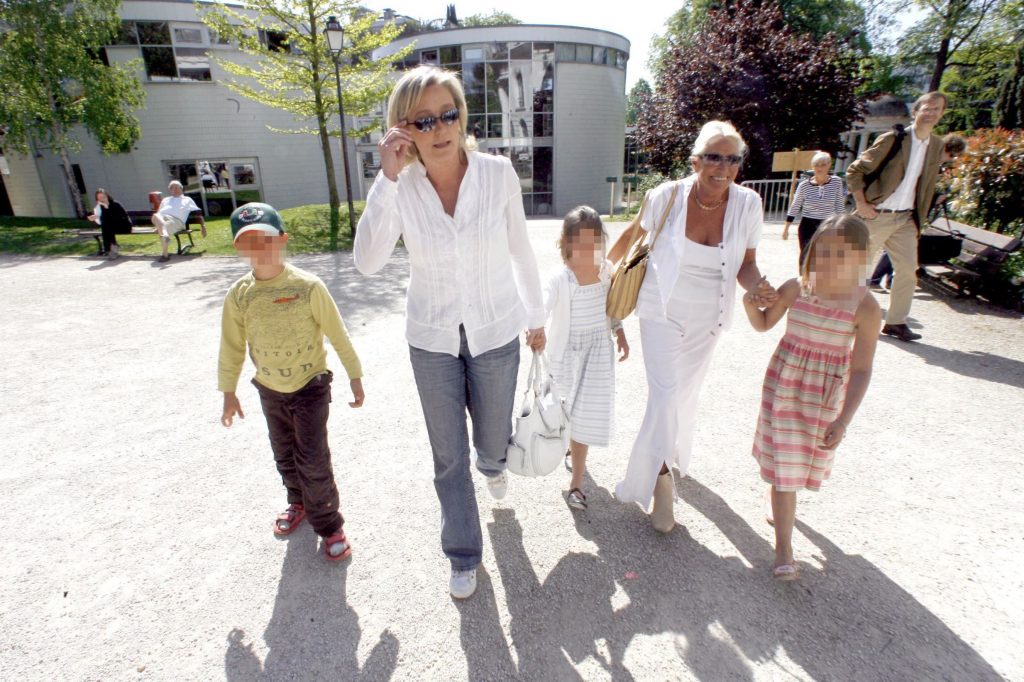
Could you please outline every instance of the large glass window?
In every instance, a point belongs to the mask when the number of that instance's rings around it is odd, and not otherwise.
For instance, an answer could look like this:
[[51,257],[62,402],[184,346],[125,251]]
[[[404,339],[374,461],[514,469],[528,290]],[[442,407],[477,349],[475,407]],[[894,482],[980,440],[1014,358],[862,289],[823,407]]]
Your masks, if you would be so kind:
[[211,81],[210,62],[206,52],[207,38],[206,28],[200,24],[178,24],[172,25],[167,22],[140,21],[122,23],[115,45],[138,45],[149,81]]
[[183,160],[164,162],[168,180],[177,180],[182,183],[186,195],[190,196],[209,216],[229,215],[237,206],[253,201],[261,201],[263,197],[257,158],[215,159]]

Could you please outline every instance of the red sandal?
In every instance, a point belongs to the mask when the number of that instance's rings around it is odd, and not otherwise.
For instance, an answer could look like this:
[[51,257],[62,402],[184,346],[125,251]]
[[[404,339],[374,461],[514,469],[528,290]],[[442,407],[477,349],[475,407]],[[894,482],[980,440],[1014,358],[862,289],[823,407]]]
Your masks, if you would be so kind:
[[351,556],[352,552],[352,548],[342,528],[334,533],[324,538],[323,542],[326,559],[330,561],[341,561]]
[[278,536],[285,536],[290,534],[296,530],[305,518],[306,514],[303,505],[294,503],[289,505],[287,509],[276,517],[274,525],[274,534]]

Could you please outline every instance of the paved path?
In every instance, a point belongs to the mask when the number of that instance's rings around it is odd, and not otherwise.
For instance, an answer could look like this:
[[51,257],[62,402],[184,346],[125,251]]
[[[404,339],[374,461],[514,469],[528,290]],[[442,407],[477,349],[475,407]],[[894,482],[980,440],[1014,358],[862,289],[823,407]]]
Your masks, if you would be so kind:
[[[0,257],[3,303],[0,431],[4,465],[0,481],[7,528],[0,538],[3,599],[0,609],[0,680],[403,679],[769,680],[786,679],[1024,679],[1024,523],[1021,407],[1024,403],[1024,325],[1018,315],[918,292],[912,314],[926,336],[921,343],[880,342],[873,385],[822,494],[801,496],[796,551],[805,565],[802,583],[781,586],[769,580],[772,532],[762,519],[761,484],[749,452],[764,368],[782,328],[758,336],[740,317],[718,350],[703,396],[692,476],[680,484],[676,517],[684,525],[665,538],[651,531],[642,511],[610,498],[643,412],[645,386],[636,320],[625,323],[635,353],[619,370],[618,433],[611,447],[592,452],[589,512],[573,515],[563,502],[564,472],[539,480],[513,479],[508,498],[494,504],[477,480],[486,549],[478,594],[463,604],[449,599],[429,450],[402,334],[407,267],[400,252],[379,276],[355,274],[349,254],[296,257],[296,263],[323,276],[340,305],[365,365],[367,404],[357,412],[346,407],[345,382],[337,382],[330,424],[336,471],[355,554],[350,565],[327,565],[308,526],[287,541],[273,539],[270,521],[284,504],[255,390],[244,383],[239,393],[248,418],[228,431],[220,426],[215,370],[222,296],[244,266],[230,258],[176,258],[164,267],[142,259]],[[761,264],[776,284],[792,274],[796,247],[771,225],[761,246]],[[543,266],[555,265],[557,222],[530,223]]]

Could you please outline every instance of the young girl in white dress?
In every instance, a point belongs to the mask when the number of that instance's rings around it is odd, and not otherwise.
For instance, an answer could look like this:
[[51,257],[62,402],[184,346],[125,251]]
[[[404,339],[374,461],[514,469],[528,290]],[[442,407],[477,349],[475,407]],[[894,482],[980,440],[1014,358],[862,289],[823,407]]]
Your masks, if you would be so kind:
[[558,394],[565,399],[570,421],[571,440],[566,465],[571,472],[567,502],[573,509],[587,509],[586,496],[582,489],[589,446],[607,446],[613,433],[614,417],[614,370],[616,350],[612,343],[613,332],[622,362],[629,356],[629,346],[620,322],[609,318],[605,311],[611,268],[605,257],[606,235],[599,214],[589,206],[579,206],[566,215],[558,243],[564,263],[549,279],[545,291],[545,306],[549,326],[547,351]]

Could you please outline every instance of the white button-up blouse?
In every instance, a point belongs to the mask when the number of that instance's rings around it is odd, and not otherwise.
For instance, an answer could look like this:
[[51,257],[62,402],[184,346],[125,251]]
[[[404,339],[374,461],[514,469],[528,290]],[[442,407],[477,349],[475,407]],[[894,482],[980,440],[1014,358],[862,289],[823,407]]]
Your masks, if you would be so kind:
[[460,343],[459,325],[464,326],[470,353],[475,356],[508,343],[524,329],[543,327],[545,319],[542,292],[535,256],[529,242],[519,179],[508,158],[469,151],[467,170],[460,186],[454,217],[446,213],[419,160],[403,169],[394,183],[380,172],[368,194],[366,206],[358,224],[353,253],[355,266],[362,274],[372,274],[385,266],[399,237],[403,239],[409,254],[411,273],[407,292],[406,337],[412,347],[458,356]]
[[[648,270],[639,298],[636,312],[639,318],[665,320],[667,307],[679,276],[683,252],[686,246],[685,231],[688,196],[697,177],[692,175],[681,180],[676,199],[651,254]],[[723,240],[718,246],[721,257],[722,273],[718,322],[718,328],[727,329],[731,326],[736,288],[736,278],[747,250],[755,248],[760,240],[763,228],[763,211],[761,199],[757,192],[733,183],[729,189],[729,199],[724,217]],[[656,230],[675,182],[666,182],[649,192],[641,226],[649,232]]]

